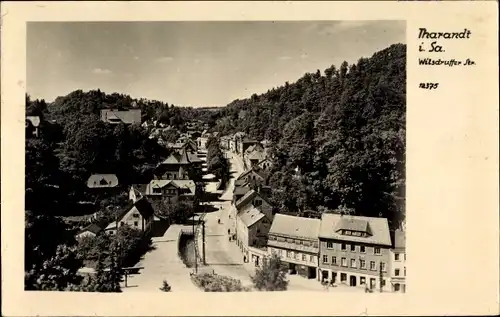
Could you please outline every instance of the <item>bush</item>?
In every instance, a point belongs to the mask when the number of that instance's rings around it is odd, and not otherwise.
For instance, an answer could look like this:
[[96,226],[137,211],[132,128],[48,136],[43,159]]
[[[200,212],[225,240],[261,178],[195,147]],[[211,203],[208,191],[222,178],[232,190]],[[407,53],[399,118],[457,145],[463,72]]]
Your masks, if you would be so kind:
[[241,281],[230,277],[215,274],[207,273],[200,274],[194,274],[190,276],[194,284],[205,292],[246,292],[251,290],[249,288],[242,285]]

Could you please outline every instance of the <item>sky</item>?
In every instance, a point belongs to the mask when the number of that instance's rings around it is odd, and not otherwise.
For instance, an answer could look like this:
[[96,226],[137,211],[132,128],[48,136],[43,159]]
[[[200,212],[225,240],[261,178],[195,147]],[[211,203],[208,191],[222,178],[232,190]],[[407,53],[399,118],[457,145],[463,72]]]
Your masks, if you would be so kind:
[[343,61],[353,63],[393,44],[406,42],[406,25],[404,21],[327,21],[267,22],[246,21],[238,22],[28,22],[27,41],[27,92],[34,98],[42,98],[49,101],[78,89],[86,91],[97,88],[109,94],[115,92],[127,94],[135,98],[144,98],[158,100],[179,106],[224,106],[234,100],[250,97],[254,93],[261,94],[288,81],[293,83],[307,72],[322,71],[332,65],[340,66]]

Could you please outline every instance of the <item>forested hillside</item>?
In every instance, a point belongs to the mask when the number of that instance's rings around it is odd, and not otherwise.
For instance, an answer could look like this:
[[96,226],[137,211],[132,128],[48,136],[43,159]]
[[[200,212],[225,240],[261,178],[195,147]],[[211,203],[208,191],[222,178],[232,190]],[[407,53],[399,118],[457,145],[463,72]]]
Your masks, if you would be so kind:
[[[326,210],[341,210],[346,213],[369,216],[383,216],[389,218],[393,228],[398,226],[404,216],[406,93],[406,45],[395,44],[367,58],[361,58],[356,64],[350,65],[346,62],[338,67],[333,65],[322,72],[308,73],[294,83],[287,83],[260,95],[254,94],[248,99],[234,101],[221,111],[221,116],[215,129],[224,135],[241,131],[258,140],[268,139],[274,142],[274,170],[269,182],[273,189],[273,199],[278,211],[296,214],[308,214],[310,209],[320,213]],[[299,175],[293,171],[298,167],[300,171]]]

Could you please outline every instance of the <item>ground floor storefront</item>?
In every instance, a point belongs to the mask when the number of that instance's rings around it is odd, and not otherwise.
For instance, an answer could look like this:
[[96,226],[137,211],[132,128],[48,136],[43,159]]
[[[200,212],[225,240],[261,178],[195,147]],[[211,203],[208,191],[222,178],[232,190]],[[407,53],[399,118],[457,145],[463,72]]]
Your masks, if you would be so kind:
[[299,264],[293,263],[289,263],[290,262],[287,263],[288,267],[289,274],[294,275],[296,274],[305,278],[311,279],[315,279],[317,275],[317,269],[316,267]]
[[394,292],[405,293],[406,291],[406,287],[405,280],[403,279],[393,279],[395,278],[391,279],[391,283],[392,291]]
[[319,279],[323,282],[327,282],[333,284],[342,284],[347,285],[353,287],[361,287],[366,288],[372,290],[380,289],[381,288],[386,291],[392,291],[387,279],[385,278],[380,279],[380,277],[377,273],[371,274],[365,274],[345,271],[339,270],[325,269],[319,268],[320,274]]

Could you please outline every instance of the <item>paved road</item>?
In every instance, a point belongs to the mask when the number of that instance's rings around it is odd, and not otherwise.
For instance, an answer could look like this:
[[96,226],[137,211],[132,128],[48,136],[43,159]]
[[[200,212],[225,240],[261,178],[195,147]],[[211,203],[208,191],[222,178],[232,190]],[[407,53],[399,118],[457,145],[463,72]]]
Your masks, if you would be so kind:
[[162,284],[163,279],[166,279],[172,288],[172,291],[181,291],[196,292],[201,291],[191,282],[189,273],[193,270],[186,267],[178,255],[178,250],[177,241],[180,230],[185,229],[190,230],[192,226],[172,225],[166,232],[163,237],[153,238],[153,242],[154,250],[146,254],[144,258],[137,266],[145,267],[140,274],[129,276],[128,281],[129,288],[122,288],[122,292],[139,291],[158,291]]
[[[243,165],[240,159],[229,154],[231,165],[232,176],[227,187],[227,189],[221,197],[221,201],[210,202],[211,204],[220,210],[205,214],[206,232],[206,241],[205,245],[206,259],[206,264],[217,273],[223,275],[230,276],[241,280],[243,284],[247,285],[251,284],[250,274],[254,272],[247,267],[243,262],[243,256],[234,242],[230,242],[227,230],[235,225],[229,219],[229,215],[232,207],[231,202],[234,185],[234,181],[243,171]],[[217,223],[220,218],[221,224]]]

